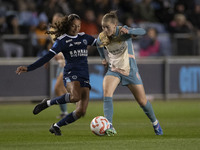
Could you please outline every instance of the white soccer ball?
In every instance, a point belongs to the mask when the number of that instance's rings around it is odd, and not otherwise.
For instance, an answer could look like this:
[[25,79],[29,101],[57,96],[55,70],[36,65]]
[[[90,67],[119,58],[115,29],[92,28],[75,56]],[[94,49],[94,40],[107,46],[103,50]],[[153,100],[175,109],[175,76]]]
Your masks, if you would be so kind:
[[101,116],[98,116],[96,117],[91,121],[90,126],[91,131],[95,134],[101,136],[105,135],[105,131],[110,128],[110,124],[109,122],[105,117]]

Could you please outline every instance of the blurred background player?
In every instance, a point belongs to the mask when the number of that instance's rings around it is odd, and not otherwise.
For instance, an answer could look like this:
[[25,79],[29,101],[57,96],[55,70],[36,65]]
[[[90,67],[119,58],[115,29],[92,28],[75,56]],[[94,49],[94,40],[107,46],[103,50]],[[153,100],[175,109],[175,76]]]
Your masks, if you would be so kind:
[[[57,62],[58,62],[56,76],[57,77],[55,85],[55,90],[54,88],[56,96],[61,96],[66,93],[67,93],[65,86],[64,88],[63,79],[63,73],[65,64],[65,60],[63,54],[61,53],[59,53],[54,57]],[[65,117],[68,113],[67,110],[67,104],[60,104],[59,107],[60,105],[61,114],[58,116],[57,117],[58,119],[61,118]],[[63,16],[63,14],[59,13],[55,13],[52,19],[52,23],[53,25],[60,20]],[[55,37],[55,35],[50,35],[52,43],[51,43],[50,47],[52,47],[52,46],[55,41],[53,40]],[[51,31],[54,31],[54,29],[52,28],[48,29]]]
[[151,104],[146,98],[142,80],[139,74],[135,58],[134,51],[132,43],[132,35],[145,35],[145,30],[141,28],[129,28],[126,26],[118,26],[118,18],[115,11],[105,14],[102,20],[102,26],[103,32],[100,33],[97,41],[98,47],[99,52],[102,60],[102,64],[106,66],[108,62],[105,58],[104,51],[104,46],[108,52],[109,63],[109,67],[103,81],[104,101],[104,116],[108,119],[111,124],[111,128],[106,130],[107,136],[113,135],[117,133],[115,129],[114,129],[112,125],[113,113],[113,94],[115,90],[120,83],[124,86],[127,86],[134,96],[136,100],[139,104],[152,123],[154,130],[156,135],[162,135],[163,132],[157,119],[155,115]]
[[79,33],[81,26],[81,20],[79,16],[75,14],[71,14],[71,15],[63,17],[61,21],[60,21],[51,27],[55,29],[55,31],[47,31],[48,34],[54,34],[57,40],[54,42],[53,46],[47,54],[32,64],[27,67],[25,66],[21,66],[17,68],[16,73],[19,75],[24,72],[28,72],[36,69],[40,67],[49,61],[57,54],[60,52],[62,52],[65,58],[64,77],[64,84],[68,92],[63,95],[59,97],[54,98],[50,100],[49,99],[45,99],[34,108],[33,113],[35,115],[39,113],[43,110],[53,105],[59,104],[72,103],[76,103],[76,109],[72,112],[67,115],[62,119],[58,122],[53,124],[49,130],[53,134],[57,135],[61,135],[60,127],[67,125],[77,120],[85,115],[87,108],[89,100],[89,92],[91,88],[89,80],[88,62],[87,59],[88,55],[87,46],[92,45],[90,46],[96,45],[96,39],[93,37],[84,33]]

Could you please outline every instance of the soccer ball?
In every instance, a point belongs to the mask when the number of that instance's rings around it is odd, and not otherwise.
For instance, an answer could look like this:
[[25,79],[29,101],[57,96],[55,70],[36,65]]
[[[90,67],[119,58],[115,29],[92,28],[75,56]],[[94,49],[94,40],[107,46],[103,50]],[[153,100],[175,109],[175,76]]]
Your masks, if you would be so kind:
[[105,135],[105,131],[110,128],[110,124],[109,122],[105,117],[101,116],[98,116],[96,117],[91,121],[90,126],[91,131],[95,134],[101,136]]

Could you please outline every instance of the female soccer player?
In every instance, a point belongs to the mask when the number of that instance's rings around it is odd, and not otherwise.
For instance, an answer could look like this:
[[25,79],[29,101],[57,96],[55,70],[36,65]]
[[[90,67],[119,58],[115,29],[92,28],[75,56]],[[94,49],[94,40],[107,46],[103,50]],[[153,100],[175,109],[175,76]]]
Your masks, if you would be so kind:
[[[127,86],[134,96],[136,100],[139,104],[152,123],[156,135],[162,135],[163,133],[159,123],[155,115],[152,107],[150,103],[146,98],[142,80],[139,74],[135,58],[134,51],[132,43],[132,36],[143,35],[145,34],[145,30],[141,28],[129,28],[126,26],[120,27],[122,26],[117,26],[118,22],[118,18],[117,17],[116,12],[111,12],[104,15],[102,19],[102,26],[103,32],[100,33],[97,40],[97,46],[102,60],[102,64],[106,66],[108,62],[107,61],[104,54],[104,47],[108,51],[109,67],[107,72],[104,78],[103,84],[104,98],[104,114],[107,119],[112,123],[113,113],[113,93],[120,82],[123,86]],[[106,132],[108,136],[113,135],[117,133],[115,129],[111,126]]]
[[54,23],[56,24],[51,26],[56,30],[47,33],[56,35],[56,40],[48,53],[34,63],[28,66],[21,66],[17,68],[16,73],[19,75],[24,72],[28,72],[38,68],[46,63],[56,55],[60,52],[62,52],[65,58],[65,63],[64,72],[63,76],[64,84],[67,88],[68,93],[65,94],[59,97],[54,98],[50,100],[51,99],[45,99],[34,108],[33,113],[35,115],[52,105],[58,104],[71,103],[76,103],[76,109],[70,113],[58,122],[52,125],[49,131],[56,135],[61,135],[60,127],[71,123],[75,121],[81,117],[85,115],[89,100],[89,91],[91,87],[89,81],[89,76],[87,56],[88,56],[87,46],[96,44],[96,39],[91,36],[84,33],[79,33],[81,25],[81,21],[79,16],[75,14],[71,14],[71,15],[63,17],[59,23]]

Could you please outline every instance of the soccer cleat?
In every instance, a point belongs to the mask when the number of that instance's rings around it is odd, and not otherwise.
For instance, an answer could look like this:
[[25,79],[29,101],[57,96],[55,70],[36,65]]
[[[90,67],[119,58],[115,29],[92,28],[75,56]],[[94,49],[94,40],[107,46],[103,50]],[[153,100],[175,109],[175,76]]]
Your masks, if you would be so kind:
[[35,115],[39,113],[43,110],[47,108],[48,107],[47,102],[49,99],[45,98],[42,102],[36,105],[33,111],[34,116]]
[[113,124],[110,124],[110,128],[105,131],[108,137],[109,136],[114,136],[116,133],[117,135],[117,133],[115,129],[112,125]]
[[154,131],[156,135],[163,135],[163,132],[161,127],[158,121],[157,125],[153,125]]
[[54,126],[54,123],[49,130],[51,133],[56,135],[57,136],[61,136],[61,131],[58,127]]

